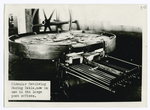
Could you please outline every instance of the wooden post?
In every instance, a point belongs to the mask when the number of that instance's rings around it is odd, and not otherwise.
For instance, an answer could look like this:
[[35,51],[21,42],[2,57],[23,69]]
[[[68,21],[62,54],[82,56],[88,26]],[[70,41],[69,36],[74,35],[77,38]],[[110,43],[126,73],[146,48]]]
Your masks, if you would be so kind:
[[35,24],[39,24],[39,11],[36,12],[34,16],[33,15],[33,14],[35,10],[36,9],[25,9],[25,18],[26,26],[26,30],[27,34],[29,32],[39,32],[39,27],[32,27],[34,23]]
[[[35,24],[39,24],[39,8],[38,10],[36,9],[32,9],[32,16],[33,22],[32,20],[32,25]],[[32,30],[32,32],[39,32],[40,31],[40,27],[33,27]],[[35,15],[33,15],[34,13],[34,11],[36,11]]]
[[27,34],[28,32],[32,32],[32,13],[31,9],[25,9],[25,15],[26,29]]

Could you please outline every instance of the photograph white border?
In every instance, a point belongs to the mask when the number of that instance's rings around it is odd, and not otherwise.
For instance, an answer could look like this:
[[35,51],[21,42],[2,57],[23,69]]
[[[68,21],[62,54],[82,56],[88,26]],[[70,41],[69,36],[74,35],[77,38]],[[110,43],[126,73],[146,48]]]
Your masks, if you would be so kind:
[[[24,103],[22,102],[20,103],[23,103],[23,106],[19,103],[21,102],[10,102],[12,103],[6,107],[16,107],[16,105],[20,105],[20,107],[32,107],[30,106],[34,107],[38,107],[37,104],[38,103],[39,106],[42,107],[46,107],[47,105],[48,104],[48,107],[58,107],[58,104],[59,104],[59,107],[88,107],[91,106],[89,107],[93,106],[91,107],[109,107],[107,106],[116,107],[122,107],[121,104],[110,103],[106,102],[108,103],[102,103],[102,105],[98,103],[88,103],[88,104],[89,106],[88,106],[87,105],[87,103],[81,103],[79,104],[78,102],[78,106],[75,102],[75,104],[71,103],[69,105],[65,103],[53,103],[49,104],[51,103],[41,103],[39,105],[39,102],[36,103],[33,102],[31,106],[28,102],[26,103],[25,101]],[[128,102],[129,106],[127,107],[144,107],[145,105],[145,101],[144,104],[140,105],[139,103],[133,103],[129,104]],[[144,42],[144,47],[146,47],[146,48],[142,49],[144,50],[144,56],[148,55],[147,54],[146,50],[147,52],[148,43],[147,45],[147,40],[149,40],[148,38],[144,40],[145,44]],[[142,86],[143,86],[142,90],[145,90],[147,88],[147,84],[144,83],[147,83],[147,80],[142,80],[145,82],[142,82]],[[149,59],[147,58],[143,60],[144,63],[143,67],[147,67],[147,63],[145,63],[145,61],[149,61]],[[143,29],[144,36],[148,36],[146,34],[149,32],[145,31],[149,29]],[[5,61],[3,63],[7,62],[7,60],[8,56],[7,58],[5,53]],[[142,70],[145,70],[143,71],[142,72],[142,73],[146,71],[148,69],[146,68]],[[119,2],[115,3],[113,0],[113,4],[120,4]],[[142,92],[142,96],[143,98],[143,94],[144,96],[146,92]],[[4,78],[6,80],[5,78],[8,77],[4,75],[4,76],[1,77]],[[122,103],[123,105],[127,105],[127,103]],[[6,30],[8,29],[4,29],[2,33]],[[5,44],[5,48],[7,48],[6,45],[8,44]],[[127,4],[133,4],[131,3],[127,2],[129,3]],[[143,27],[147,28],[147,26],[145,26]],[[147,78],[150,78],[146,76],[144,76]],[[27,2],[30,4],[33,4],[31,3]],[[137,2],[138,1],[134,2],[137,3]],[[62,3],[65,4],[65,2]],[[102,2],[101,2],[102,4],[104,3]],[[2,51],[4,49],[3,47]],[[7,50],[3,51],[6,52],[6,51]],[[149,72],[148,70],[147,74]],[[5,21],[4,17],[3,18]],[[6,95],[6,90],[5,93]],[[15,3],[14,1],[13,3]],[[45,1],[44,3],[46,3]],[[107,4],[106,2],[105,4]],[[145,24],[147,25],[147,23]],[[6,31],[5,33],[7,33]],[[145,98],[144,100],[146,100]]]

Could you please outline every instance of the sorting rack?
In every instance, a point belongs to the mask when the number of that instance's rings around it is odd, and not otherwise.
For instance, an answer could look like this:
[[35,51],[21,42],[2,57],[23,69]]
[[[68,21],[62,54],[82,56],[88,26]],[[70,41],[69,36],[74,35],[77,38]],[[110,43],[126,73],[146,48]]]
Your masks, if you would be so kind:
[[86,60],[86,64],[85,62],[81,63],[83,64],[74,64],[67,66],[65,64],[61,63],[61,65],[64,69],[65,70],[65,74],[68,74],[74,76],[90,83],[100,87],[104,89],[112,92],[115,93],[117,87],[126,87],[127,84],[131,83],[133,78],[134,78],[138,79],[140,75],[139,76],[139,72],[140,66],[129,62],[127,62],[123,60],[115,58],[111,56],[107,56],[100,60],[96,61],[87,61],[89,60],[83,59]]

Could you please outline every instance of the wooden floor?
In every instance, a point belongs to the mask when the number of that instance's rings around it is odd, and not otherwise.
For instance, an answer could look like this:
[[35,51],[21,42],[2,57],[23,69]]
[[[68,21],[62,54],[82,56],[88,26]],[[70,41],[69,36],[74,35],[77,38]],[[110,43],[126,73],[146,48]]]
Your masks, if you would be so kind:
[[84,84],[68,88],[62,89],[59,88],[59,85],[58,80],[55,81],[57,73],[58,75],[59,73],[55,67],[55,66],[54,62],[46,60],[36,60],[26,59],[22,59],[14,55],[10,54],[9,55],[9,80],[47,80],[52,81],[52,95],[51,93],[52,99],[49,101],[56,102],[113,102],[128,101],[132,102],[133,101],[141,101],[141,81],[139,80],[135,80],[134,83],[133,83],[129,85],[125,88],[118,88],[117,92],[115,94],[102,89],[98,87],[88,83],[84,83]]

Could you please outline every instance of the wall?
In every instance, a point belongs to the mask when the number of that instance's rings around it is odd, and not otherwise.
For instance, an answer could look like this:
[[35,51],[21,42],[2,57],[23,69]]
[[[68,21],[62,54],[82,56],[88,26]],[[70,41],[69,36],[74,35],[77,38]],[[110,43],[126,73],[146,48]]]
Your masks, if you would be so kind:
[[[60,5],[53,5],[55,6],[45,7],[40,7],[40,10],[44,9],[48,17],[50,15],[54,8],[55,9],[58,11],[56,12],[60,14],[60,20],[65,21],[69,20],[69,13],[68,8],[72,10],[72,15],[74,20],[78,20],[81,29],[100,30],[104,30],[108,31],[112,30],[117,31],[127,31],[138,32],[142,32],[142,25],[144,20],[146,20],[141,16],[144,16],[144,14],[142,10],[140,9],[140,5]],[[44,20],[43,12],[41,10],[40,12],[40,17],[41,21]],[[52,20],[57,18],[56,17],[55,12],[54,15],[52,19]],[[73,28],[76,29],[76,25],[73,25]],[[67,26],[63,26],[66,30],[67,28]]]
[[[64,21],[68,21],[69,19],[69,14],[68,9],[71,9],[72,11],[72,16],[74,20],[78,20],[80,25],[80,28],[83,29],[102,30],[111,31],[109,30],[120,31],[127,31],[138,32],[142,32],[142,30],[143,22],[146,21],[146,17],[142,17],[146,15],[142,9],[141,10],[141,5],[104,5],[104,4],[82,5],[75,4],[73,5],[53,5],[47,4],[43,5],[7,5],[8,7],[8,13],[12,13],[18,17],[18,28],[19,33],[21,33],[26,32],[25,15],[25,9],[38,8],[40,9],[39,13],[40,21],[41,23],[44,19],[44,17],[42,9],[44,9],[46,13],[46,14],[48,18],[54,9],[56,10],[54,14],[52,18],[52,20],[56,19],[56,12],[57,10],[57,14],[59,14],[60,20]],[[63,27],[64,29],[68,29],[68,25],[64,25]],[[76,29],[76,25],[74,23],[73,28]]]
[[15,27],[18,28],[18,33],[25,33],[26,31],[25,16],[25,8],[20,5],[14,5],[16,4],[12,5],[5,5],[5,9],[6,17],[5,15],[6,19],[4,20],[8,19],[9,14],[13,14],[13,15],[16,19],[15,20],[16,24],[15,22]]

